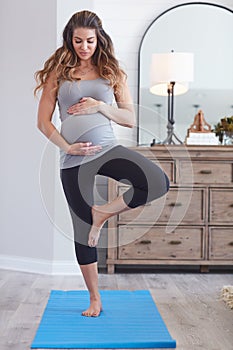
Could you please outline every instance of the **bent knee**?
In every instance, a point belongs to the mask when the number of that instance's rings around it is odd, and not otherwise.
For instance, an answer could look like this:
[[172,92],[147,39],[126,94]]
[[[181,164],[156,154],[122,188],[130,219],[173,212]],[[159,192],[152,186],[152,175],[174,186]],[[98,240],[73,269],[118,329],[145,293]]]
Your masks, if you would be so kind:
[[170,182],[167,175],[163,172],[162,173],[159,179],[155,179],[154,184],[152,184],[149,188],[148,194],[148,198],[147,202],[150,202],[159,198],[165,195],[169,190],[170,186]]
[[164,193],[167,193],[169,191],[170,187],[170,181],[167,175],[165,174],[167,173],[164,173],[165,177],[166,185],[166,192]]

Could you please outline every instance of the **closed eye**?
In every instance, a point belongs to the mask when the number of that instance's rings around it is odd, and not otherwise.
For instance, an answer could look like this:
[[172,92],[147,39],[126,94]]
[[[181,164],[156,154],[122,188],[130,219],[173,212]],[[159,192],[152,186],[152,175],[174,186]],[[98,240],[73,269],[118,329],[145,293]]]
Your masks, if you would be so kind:
[[[95,42],[93,41],[87,41],[87,43],[92,44]],[[75,43],[79,44],[83,42],[81,41],[75,41]]]
[[[89,42],[91,44],[95,42],[94,38],[95,39],[94,37],[91,37],[86,39],[88,44]],[[75,37],[73,38],[77,40],[74,41],[77,43],[81,43],[83,40],[81,38]]]

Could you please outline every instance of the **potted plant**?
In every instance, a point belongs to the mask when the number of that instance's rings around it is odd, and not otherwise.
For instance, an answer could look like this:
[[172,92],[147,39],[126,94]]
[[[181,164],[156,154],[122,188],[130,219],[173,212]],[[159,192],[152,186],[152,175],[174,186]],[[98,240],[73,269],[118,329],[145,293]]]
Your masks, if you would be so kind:
[[214,131],[217,137],[218,135],[219,137],[220,142],[226,145],[230,145],[233,144],[233,116],[229,116],[231,117],[225,117],[220,120],[214,127]]

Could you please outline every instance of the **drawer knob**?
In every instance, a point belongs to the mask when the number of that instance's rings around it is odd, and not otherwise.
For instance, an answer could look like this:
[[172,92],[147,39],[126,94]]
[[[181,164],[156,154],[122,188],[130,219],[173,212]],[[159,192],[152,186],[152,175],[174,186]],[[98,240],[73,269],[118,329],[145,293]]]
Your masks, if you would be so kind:
[[180,240],[171,240],[169,243],[169,244],[174,245],[178,245],[182,243]]
[[180,202],[173,202],[168,205],[171,207],[181,207],[182,205],[182,203]]
[[228,245],[233,246],[233,241],[232,241],[228,243]]
[[233,208],[233,203],[228,206],[232,208]]
[[151,244],[151,240],[143,240],[139,242],[141,243],[139,244]]
[[212,174],[212,171],[210,170],[201,170],[200,173],[203,174]]

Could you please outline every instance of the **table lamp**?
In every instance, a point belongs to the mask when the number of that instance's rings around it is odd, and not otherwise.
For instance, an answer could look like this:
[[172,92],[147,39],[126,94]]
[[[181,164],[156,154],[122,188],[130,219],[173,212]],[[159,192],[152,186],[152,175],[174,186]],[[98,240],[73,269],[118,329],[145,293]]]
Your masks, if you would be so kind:
[[180,143],[183,142],[174,134],[174,126],[175,122],[174,117],[174,95],[178,95],[183,94],[188,91],[188,82],[193,81],[193,53],[175,52],[173,50],[169,53],[155,53],[152,55],[151,70],[151,77],[150,92],[157,95],[164,96],[168,96],[168,114],[167,135],[166,139],[161,143],[166,144],[175,144],[174,138]]

